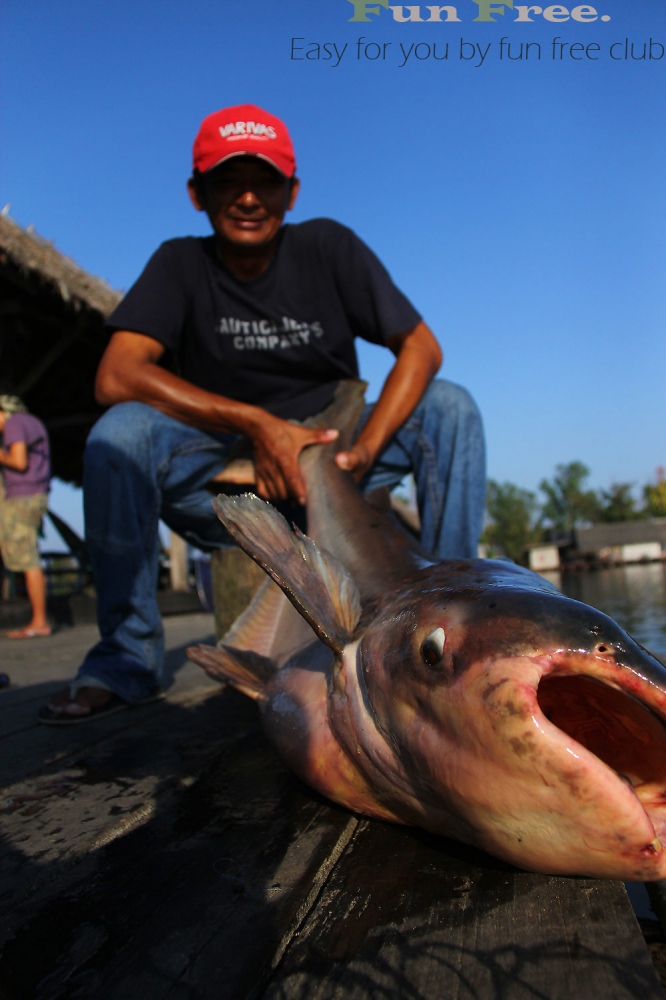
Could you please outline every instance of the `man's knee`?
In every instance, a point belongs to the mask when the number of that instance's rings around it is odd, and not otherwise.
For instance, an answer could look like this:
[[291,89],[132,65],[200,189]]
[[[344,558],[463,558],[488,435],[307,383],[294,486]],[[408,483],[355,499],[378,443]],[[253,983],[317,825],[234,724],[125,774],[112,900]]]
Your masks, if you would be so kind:
[[84,467],[86,475],[102,472],[106,469],[123,467],[129,464],[143,468],[154,464],[154,455],[161,414],[149,405],[138,402],[125,402],[114,406],[107,411],[93,427],[88,437],[84,453]]
[[86,442],[86,450],[104,445],[113,447],[122,451],[134,452],[143,439],[149,438],[152,433],[156,412],[151,406],[138,402],[124,402],[113,406],[101,417],[93,427]]
[[449,421],[453,420],[458,424],[481,423],[481,417],[478,407],[470,393],[463,387],[445,380],[437,379],[431,382],[423,398],[422,403],[428,412],[439,418]]

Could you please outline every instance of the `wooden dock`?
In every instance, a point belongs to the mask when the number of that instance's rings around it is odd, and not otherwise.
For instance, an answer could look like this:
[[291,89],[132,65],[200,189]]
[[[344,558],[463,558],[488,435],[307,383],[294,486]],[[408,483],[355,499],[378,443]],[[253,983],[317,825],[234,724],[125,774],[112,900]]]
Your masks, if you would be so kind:
[[92,625],[60,632],[47,640],[0,641],[0,669],[12,675],[13,687],[0,693],[0,838],[0,1000],[61,1000],[93,997],[102,1000],[487,1000],[656,1000],[665,996],[622,883],[522,874],[472,849],[413,830],[363,820],[319,798],[289,773],[263,736],[254,704],[231,690],[223,690],[183,658],[187,644],[212,640],[213,618],[200,613],[166,620],[170,689],[165,701],[77,727],[38,727],[35,711],[69,677],[96,634]]

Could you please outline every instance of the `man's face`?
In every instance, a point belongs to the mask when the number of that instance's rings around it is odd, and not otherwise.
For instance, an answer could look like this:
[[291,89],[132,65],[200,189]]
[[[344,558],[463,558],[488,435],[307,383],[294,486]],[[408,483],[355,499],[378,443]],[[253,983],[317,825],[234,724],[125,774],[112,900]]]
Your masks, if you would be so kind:
[[201,177],[201,185],[197,191],[192,179],[187,185],[195,207],[206,212],[216,235],[226,242],[242,247],[257,247],[271,242],[281,226],[285,213],[294,204],[298,187],[296,179],[292,184],[281,174],[267,163],[254,157],[238,157],[231,159]]

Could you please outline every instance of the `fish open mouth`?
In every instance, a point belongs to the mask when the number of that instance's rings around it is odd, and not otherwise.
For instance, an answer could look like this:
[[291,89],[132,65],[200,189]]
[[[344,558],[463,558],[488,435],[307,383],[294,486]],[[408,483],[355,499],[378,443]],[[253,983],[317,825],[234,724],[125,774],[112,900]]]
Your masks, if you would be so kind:
[[635,698],[595,677],[579,674],[570,675],[555,673],[542,677],[537,692],[537,699],[542,712],[551,723],[615,771],[620,778],[631,785],[660,837],[666,837],[666,726],[653,711]]

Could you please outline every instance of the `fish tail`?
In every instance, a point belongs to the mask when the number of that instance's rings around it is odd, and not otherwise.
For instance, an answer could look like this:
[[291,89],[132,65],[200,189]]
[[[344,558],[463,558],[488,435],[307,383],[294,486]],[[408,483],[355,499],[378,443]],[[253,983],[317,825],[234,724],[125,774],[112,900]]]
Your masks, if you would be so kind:
[[339,381],[332,401],[327,408],[320,413],[303,421],[306,426],[316,428],[333,428],[339,430],[339,438],[330,446],[305,449],[301,457],[301,463],[329,451],[333,454],[341,450],[347,450],[351,445],[356,427],[364,408],[365,402],[364,394],[368,383],[357,379]]

